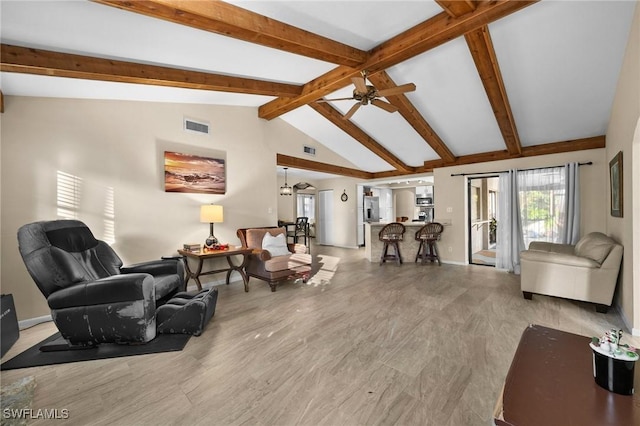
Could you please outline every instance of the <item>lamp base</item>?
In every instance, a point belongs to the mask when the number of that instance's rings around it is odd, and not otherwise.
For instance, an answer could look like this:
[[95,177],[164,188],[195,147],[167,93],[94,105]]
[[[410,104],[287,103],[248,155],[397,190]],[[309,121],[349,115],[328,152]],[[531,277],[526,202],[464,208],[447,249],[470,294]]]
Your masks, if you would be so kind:
[[214,235],[210,235],[205,241],[204,247],[211,249],[215,247],[214,246],[218,245],[219,241],[218,240]]

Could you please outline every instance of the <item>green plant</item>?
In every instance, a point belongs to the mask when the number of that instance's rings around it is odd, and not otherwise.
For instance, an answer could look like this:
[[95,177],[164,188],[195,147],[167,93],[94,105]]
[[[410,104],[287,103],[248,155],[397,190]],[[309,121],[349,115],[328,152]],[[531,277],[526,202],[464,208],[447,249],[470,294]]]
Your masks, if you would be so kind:
[[495,217],[492,217],[489,223],[489,229],[490,233],[489,235],[489,239],[491,243],[495,243],[496,241],[497,227],[497,221]]

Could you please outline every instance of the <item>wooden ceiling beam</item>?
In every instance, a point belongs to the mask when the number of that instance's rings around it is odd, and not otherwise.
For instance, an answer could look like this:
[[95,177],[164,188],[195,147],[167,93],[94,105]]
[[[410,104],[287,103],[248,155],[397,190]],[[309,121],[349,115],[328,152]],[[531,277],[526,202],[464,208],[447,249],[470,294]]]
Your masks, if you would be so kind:
[[366,70],[372,75],[443,44],[468,32],[508,15],[537,2],[539,0],[504,0],[479,3],[475,11],[457,18],[452,18],[445,11],[388,40],[371,50],[369,59],[363,64],[354,69],[347,67],[339,67],[304,85],[302,95],[289,98],[279,98],[259,107],[259,117],[270,120],[310,102],[318,99],[338,89],[345,87],[351,83],[351,77],[357,76],[360,70]]
[[287,167],[339,175],[343,176],[368,180],[373,178],[373,173],[363,171],[356,169],[338,166],[330,164],[294,157],[282,154],[277,154],[277,165]]
[[445,11],[450,16],[455,18],[474,11],[478,5],[472,0],[435,0]]
[[378,72],[405,61],[474,30],[538,2],[540,0],[501,0],[481,2],[473,12],[454,18],[444,12],[433,17],[384,42],[371,50],[369,59],[362,67],[371,73]]
[[352,47],[239,7],[222,1],[148,0],[93,0],[94,2],[141,14],[249,42],[341,65],[356,66],[366,61],[369,53]]
[[499,127],[508,151],[512,155],[519,155],[523,152],[517,129],[504,84],[497,58],[487,25],[465,34],[465,38],[491,105]]
[[[446,145],[411,102],[405,94],[389,96],[385,97],[390,103],[398,108],[398,111],[435,152],[445,161],[455,161],[455,156]],[[396,84],[386,72],[383,71],[370,77],[370,80],[377,89],[381,90],[398,86]]]
[[0,71],[83,79],[140,84],[226,92],[272,96],[295,96],[301,93],[301,86],[237,77],[151,65],[85,56],[43,50],[2,44],[0,48]]
[[[365,179],[377,179],[406,176],[414,174],[433,172],[436,168],[465,165],[477,163],[513,159],[507,150],[502,150],[478,154],[474,154],[457,157],[455,162],[447,163],[442,160],[436,160],[426,161],[422,167],[416,167],[412,173],[397,170],[371,173],[332,165],[288,156],[281,154],[277,154],[277,165],[313,171],[329,173],[350,177]],[[605,148],[606,142],[605,135],[557,142],[534,146],[524,147],[521,157],[527,157],[585,150]]]
[[333,92],[351,84],[351,78],[361,76],[361,70],[345,66],[340,66],[303,85],[301,95],[293,97],[280,97],[269,102],[259,107],[258,112],[258,117],[268,120],[274,119],[301,106],[311,103]]
[[593,137],[563,141],[525,147],[523,147],[521,156],[515,157],[506,150],[467,155],[458,157],[453,163],[447,163],[441,160],[426,161],[423,167],[416,168],[416,172],[430,172],[435,168],[464,165],[524,157],[528,157],[594,149],[604,148],[606,145],[606,137],[603,135]]
[[364,146],[372,152],[395,168],[409,173],[413,172],[414,168],[407,165],[399,159],[383,146],[351,121],[344,119],[342,113],[328,103],[321,103],[313,102],[308,105],[315,110],[328,120]]

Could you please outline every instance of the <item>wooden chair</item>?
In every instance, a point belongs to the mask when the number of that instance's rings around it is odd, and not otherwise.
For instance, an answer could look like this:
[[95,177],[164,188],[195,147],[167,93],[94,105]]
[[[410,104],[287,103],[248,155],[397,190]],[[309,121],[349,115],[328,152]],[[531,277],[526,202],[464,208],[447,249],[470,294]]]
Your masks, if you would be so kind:
[[439,266],[441,266],[439,255],[436,242],[441,239],[441,234],[444,228],[442,224],[435,222],[431,222],[426,224],[415,233],[415,240],[420,242],[418,252],[416,255],[415,262],[417,262],[420,257],[422,265],[428,260],[432,261],[437,260]]
[[298,242],[299,237],[304,237],[304,245],[308,247],[309,230],[308,217],[298,217],[296,219],[295,226],[293,230],[287,232],[287,237],[292,238],[294,244]]
[[[406,230],[405,226],[397,222],[386,224],[379,232],[379,240],[384,243],[379,265],[381,265],[387,261],[385,260],[394,260],[399,265],[403,263],[399,246],[399,242],[403,240],[403,236]],[[388,251],[389,247],[393,247],[393,254],[389,254]]]

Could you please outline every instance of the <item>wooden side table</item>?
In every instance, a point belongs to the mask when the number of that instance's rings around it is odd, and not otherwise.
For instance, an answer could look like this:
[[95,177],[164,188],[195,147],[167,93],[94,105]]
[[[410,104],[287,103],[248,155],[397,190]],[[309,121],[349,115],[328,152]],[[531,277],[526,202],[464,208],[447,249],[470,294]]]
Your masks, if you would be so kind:
[[[192,277],[201,291],[202,287],[199,277],[227,271],[226,280],[226,284],[229,285],[230,276],[233,271],[237,271],[243,279],[245,292],[249,292],[248,285],[248,278],[245,272],[245,268],[249,255],[252,251],[251,249],[235,246],[230,246],[225,250],[210,250],[195,252],[179,249],[178,253],[183,256],[187,277],[185,282],[185,286]],[[219,258],[224,256],[228,262],[229,268],[218,269],[207,271],[202,271],[205,259]],[[195,272],[190,269],[188,258],[196,259],[198,262]],[[238,255],[242,256],[242,261],[239,265],[233,262],[232,257]]]

